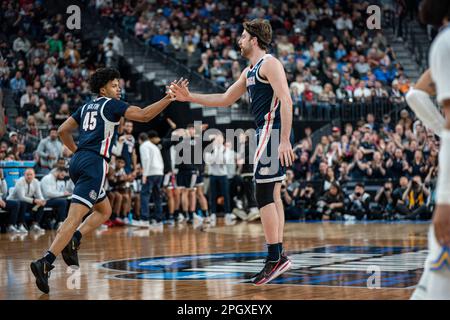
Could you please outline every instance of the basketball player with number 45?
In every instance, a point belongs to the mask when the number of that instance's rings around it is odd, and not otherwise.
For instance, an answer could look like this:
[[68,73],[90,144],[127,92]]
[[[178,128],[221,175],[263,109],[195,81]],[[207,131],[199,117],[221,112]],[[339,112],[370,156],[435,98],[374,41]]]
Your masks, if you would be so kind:
[[[69,210],[68,216],[60,228],[50,248],[42,258],[32,262],[30,266],[35,277],[38,288],[45,293],[49,292],[48,280],[50,271],[54,268],[53,263],[61,252],[63,259],[68,266],[80,266],[77,253],[82,236],[94,230],[108,220],[111,214],[112,210],[104,188],[105,179],[108,169],[112,148],[116,141],[118,133],[118,128],[121,118],[141,122],[148,122],[168,106],[173,100],[169,94],[157,102],[144,108],[129,105],[119,99],[121,90],[119,85],[120,73],[114,68],[100,68],[91,76],[90,83],[91,91],[99,96],[93,100],[78,108],[76,112],[64,122],[58,130],[59,135],[62,141],[74,154],[69,165],[69,174],[75,185]],[[72,134],[78,127],[79,133],[78,146],[74,140]],[[187,82],[181,79],[174,83],[186,86]],[[90,212],[91,213],[82,224],[82,219]]]

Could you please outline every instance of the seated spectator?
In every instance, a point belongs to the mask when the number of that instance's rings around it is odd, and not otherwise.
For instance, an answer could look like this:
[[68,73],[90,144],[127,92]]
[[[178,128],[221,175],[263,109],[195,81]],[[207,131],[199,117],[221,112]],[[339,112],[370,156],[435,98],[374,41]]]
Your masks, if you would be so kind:
[[379,81],[375,81],[375,86],[372,90],[372,96],[376,99],[386,98],[389,96],[388,92],[384,89],[382,83]]
[[49,136],[41,140],[38,146],[37,151],[39,158],[39,167],[41,173],[46,174],[53,168],[58,158],[62,156],[63,149],[63,145],[58,137],[57,128],[50,128],[50,132]]
[[368,177],[372,175],[372,170],[369,163],[363,160],[363,152],[359,149],[355,154],[353,161],[349,164],[348,169],[349,174],[352,179],[357,180],[364,180],[368,178]]
[[371,199],[370,195],[365,192],[365,188],[363,184],[357,183],[355,187],[354,192],[348,196],[347,206],[347,210],[348,214],[345,214],[344,217],[345,220],[355,220],[353,219],[361,220],[369,214],[369,206]]
[[297,180],[302,180],[307,181],[311,180],[312,173],[311,170],[308,157],[308,153],[306,152],[302,152],[300,156],[300,158],[296,158],[294,161],[293,165],[293,169],[296,181]]
[[393,195],[394,190],[393,188],[393,184],[391,180],[384,182],[384,186],[379,189],[374,199],[374,203],[370,204],[370,211],[368,215],[369,220],[383,219],[391,220],[395,212],[394,198]]
[[118,55],[113,48],[113,44],[112,43],[108,43],[104,50],[105,56],[105,63],[106,67],[114,68],[118,68],[119,62],[119,57]]
[[370,67],[368,63],[367,64],[366,59],[364,55],[360,55],[358,59],[358,61],[355,65],[355,70],[359,73],[360,77],[362,77],[366,75],[370,69]]
[[403,195],[402,199],[404,203],[397,206],[398,211],[402,215],[407,219],[415,220],[422,219],[426,220],[431,218],[431,212],[428,207],[427,204],[428,197],[430,196],[430,192],[426,186],[426,185],[422,183],[422,178],[418,175],[413,177]]
[[154,35],[152,38],[150,43],[151,45],[160,49],[164,49],[170,42],[169,38],[166,33],[164,28],[159,28],[158,30],[158,34]]
[[428,171],[425,162],[423,158],[423,154],[421,150],[416,150],[414,154],[414,159],[409,167],[408,171],[411,177],[412,176],[416,176],[418,175],[422,177],[420,178],[425,178],[428,173]]
[[70,117],[70,112],[69,105],[66,103],[62,103],[58,111],[54,116],[53,123],[53,125],[58,126],[59,126],[66,120]]
[[148,27],[145,15],[141,15],[136,23],[134,28],[135,36],[140,39],[142,40],[145,30],[149,28]]
[[330,118],[330,111],[332,107],[336,102],[336,96],[331,85],[332,84],[326,83],[323,90],[318,96],[318,106],[319,106],[321,110],[325,110],[325,118],[328,119]]
[[64,169],[56,168],[42,178],[41,182],[40,182],[42,194],[46,202],[46,207],[50,207],[56,210],[57,216],[57,225],[56,230],[60,227],[67,216],[69,203],[68,202],[67,197],[71,195],[67,190],[65,178],[67,173]]
[[28,233],[23,224],[16,226],[20,208],[20,203],[16,200],[7,200],[8,190],[7,184],[3,174],[3,169],[0,169],[0,209],[6,211],[7,216],[7,227],[6,232],[11,233]]
[[400,149],[395,149],[394,159],[390,158],[387,160],[386,165],[387,170],[388,168],[389,175],[392,179],[397,180],[403,175],[407,175],[408,173],[409,167],[408,163],[404,158],[403,151]]
[[223,86],[224,85],[226,81],[226,77],[227,73],[225,69],[223,67],[219,60],[215,59],[213,62],[213,66],[211,69],[211,79],[215,81],[218,84]]
[[44,87],[42,88],[40,92],[47,100],[51,101],[55,100],[58,96],[58,92],[57,91],[53,86],[51,82],[52,81],[46,80],[45,83]]
[[25,116],[27,116],[31,113],[32,114],[36,112],[38,108],[39,104],[39,97],[33,91],[33,87],[29,84],[26,88],[26,92],[21,96],[20,101],[20,113]]
[[125,160],[121,157],[116,157],[115,164],[113,171],[113,179],[110,179],[110,182],[113,182],[113,190],[120,195],[122,200],[121,205],[118,209],[117,213],[117,217],[111,216],[112,221],[119,222],[119,224],[124,223],[124,219],[127,218],[131,208],[130,185],[130,175],[127,174],[125,170]]
[[43,209],[46,204],[46,202],[41,192],[40,182],[35,177],[35,173],[33,169],[30,168],[25,171],[25,176],[17,180],[13,192],[8,196],[7,200],[16,200],[20,202],[20,208],[18,220],[19,230],[23,230],[25,222],[25,212],[30,212],[32,224],[30,230],[31,231],[36,232],[45,233],[45,230],[41,228],[39,224],[42,222],[44,213]]
[[394,80],[391,85],[392,87],[390,93],[390,98],[392,102],[397,103],[401,103],[405,101],[405,99],[404,95],[400,90],[398,80]]
[[353,96],[356,100],[361,101],[370,100],[370,99],[372,95],[371,90],[368,88],[367,87],[365,81],[361,80],[361,82],[360,80],[357,87],[354,91]]
[[305,188],[301,188],[300,193],[296,202],[297,210],[300,210],[302,219],[303,218],[306,220],[313,220],[318,218],[316,210],[317,196],[314,188],[311,183],[307,183]]
[[386,177],[387,171],[383,162],[381,153],[377,151],[373,155],[373,159],[370,165],[372,172],[371,178],[376,179],[383,179]]
[[81,57],[79,52],[75,49],[74,42],[70,41],[66,43],[66,48],[63,55],[66,64],[70,66],[75,68],[79,65]]
[[39,107],[39,111],[35,113],[34,114],[38,127],[43,127],[45,128],[50,126],[51,124],[51,120],[50,115],[52,115],[48,112],[46,104],[41,104]]
[[179,50],[183,47],[183,38],[179,29],[175,29],[177,30],[173,31],[170,37],[170,43],[174,49],[178,51]]
[[395,209],[396,213],[397,212],[401,210],[399,208],[404,206],[406,204],[403,200],[403,196],[409,184],[409,180],[408,180],[407,176],[402,176],[399,180],[399,184],[394,190],[392,195],[393,201],[393,205]]
[[114,31],[115,30],[110,29],[108,33],[108,36],[104,39],[103,44],[104,47],[107,47],[109,43],[112,43],[112,47],[115,52],[120,56],[122,56],[124,55],[124,51],[123,44],[121,38],[116,35]]
[[321,193],[319,194],[323,194],[329,190],[332,184],[340,185],[339,181],[337,181],[333,167],[328,167],[327,169],[325,178],[322,184]]
[[316,181],[319,180],[325,180],[328,167],[328,166],[326,162],[320,162],[319,166],[317,171],[312,170],[314,172],[312,180]]
[[340,188],[337,184],[333,183],[328,191],[321,197],[317,203],[317,212],[319,217],[324,220],[333,220],[337,219],[341,217],[344,209],[344,198],[342,192]]
[[13,94],[15,100],[19,100],[24,92],[26,91],[26,82],[23,78],[22,76],[22,72],[18,71],[17,71],[14,78],[11,79],[9,84]]

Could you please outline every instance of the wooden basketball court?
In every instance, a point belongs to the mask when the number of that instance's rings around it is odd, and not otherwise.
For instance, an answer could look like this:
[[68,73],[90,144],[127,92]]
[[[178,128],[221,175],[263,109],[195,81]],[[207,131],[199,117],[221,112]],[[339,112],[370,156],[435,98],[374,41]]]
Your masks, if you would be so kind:
[[259,221],[250,223],[242,222],[226,227],[220,218],[217,227],[195,231],[191,226],[164,227],[164,231],[129,227],[100,230],[83,238],[80,251],[81,269],[77,271],[68,268],[59,256],[50,277],[50,295],[44,295],[36,287],[29,266],[32,259],[39,258],[49,246],[55,235],[54,231],[41,235],[14,236],[7,234],[0,234],[0,299],[87,299],[91,300],[100,299],[223,299],[227,300],[250,299],[408,299],[421,275],[426,253],[428,223],[362,223],[351,224],[335,223],[286,223],[284,246],[293,260],[293,269],[272,283],[258,288],[246,280],[262,268],[265,251],[263,232]]

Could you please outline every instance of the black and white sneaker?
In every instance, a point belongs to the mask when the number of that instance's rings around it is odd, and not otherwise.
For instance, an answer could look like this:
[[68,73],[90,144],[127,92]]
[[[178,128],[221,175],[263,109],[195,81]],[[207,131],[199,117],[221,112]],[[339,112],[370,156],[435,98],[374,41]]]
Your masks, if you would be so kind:
[[66,246],[61,253],[64,261],[68,266],[75,266],[79,267],[79,261],[77,252],[79,249],[80,244],[75,237],[72,237],[72,238]]

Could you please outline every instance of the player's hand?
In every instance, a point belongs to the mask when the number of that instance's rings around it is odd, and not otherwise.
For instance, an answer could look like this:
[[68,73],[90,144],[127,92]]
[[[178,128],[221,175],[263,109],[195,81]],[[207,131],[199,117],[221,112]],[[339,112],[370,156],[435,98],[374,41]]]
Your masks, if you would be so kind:
[[189,83],[187,79],[185,79],[181,78],[180,80],[176,82],[172,82],[170,86],[166,88],[168,89],[168,93],[171,97],[172,101],[176,100],[181,102],[188,101],[190,97],[190,93],[188,87]]
[[436,238],[440,245],[443,246],[450,247],[450,205],[446,204],[437,204],[433,219],[433,224]]
[[174,86],[174,85],[182,83],[183,79],[183,77],[181,77],[181,78],[175,81],[172,81],[170,86],[166,86],[166,95],[167,93],[170,97],[170,100],[173,101],[175,101],[176,100],[173,93],[172,89]]
[[290,142],[288,141],[281,141],[278,150],[279,158],[281,162],[282,166],[288,167],[291,166],[294,160],[295,156]]

